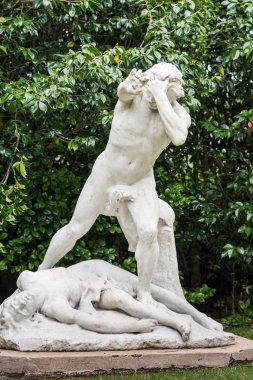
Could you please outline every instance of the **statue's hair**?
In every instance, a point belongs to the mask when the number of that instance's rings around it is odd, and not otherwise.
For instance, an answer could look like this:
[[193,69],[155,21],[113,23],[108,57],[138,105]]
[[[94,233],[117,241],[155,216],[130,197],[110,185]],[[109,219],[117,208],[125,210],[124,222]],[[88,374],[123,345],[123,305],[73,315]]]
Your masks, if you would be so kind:
[[146,71],[147,74],[151,74],[157,77],[162,79],[166,77],[170,77],[182,78],[182,74],[180,70],[174,65],[170,63],[162,62],[157,64],[156,64]]
[[[11,297],[9,297],[3,302],[0,308],[0,331],[2,327],[3,328],[6,328],[11,327],[15,328],[16,326],[13,313],[9,312],[11,310],[10,307],[13,303],[11,299]],[[4,312],[7,308],[8,312],[8,320],[5,320],[7,319],[3,317]],[[14,310],[16,309],[14,308],[13,308]]]
[[[20,296],[24,293],[17,290],[14,294],[6,299],[2,304],[0,308],[0,330],[2,324],[6,325],[3,327],[14,327],[14,329],[17,325],[17,322],[22,319],[28,318],[31,314],[28,309],[27,310],[26,304],[22,304],[20,300]],[[4,311],[6,314],[6,310],[7,311],[8,321],[7,319],[3,317]],[[26,291],[25,292],[30,298],[30,292]]]

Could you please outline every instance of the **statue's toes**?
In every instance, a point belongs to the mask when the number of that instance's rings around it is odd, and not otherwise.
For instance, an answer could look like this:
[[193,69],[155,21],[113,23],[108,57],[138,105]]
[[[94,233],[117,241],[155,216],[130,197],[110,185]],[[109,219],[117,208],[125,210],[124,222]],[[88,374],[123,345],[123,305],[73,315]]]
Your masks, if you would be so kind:
[[223,330],[223,325],[222,324],[215,321],[214,320],[215,324],[214,329],[217,331],[222,332]]
[[185,342],[189,340],[189,337],[191,332],[191,328],[192,318],[188,318],[188,316],[186,316],[185,319],[180,322],[179,330],[182,336],[182,340]]
[[182,340],[185,342],[189,340],[190,332],[191,331],[187,332],[184,332],[182,335]]
[[205,315],[205,319],[203,325],[205,327],[208,329],[215,331],[223,332],[223,328],[222,324]]

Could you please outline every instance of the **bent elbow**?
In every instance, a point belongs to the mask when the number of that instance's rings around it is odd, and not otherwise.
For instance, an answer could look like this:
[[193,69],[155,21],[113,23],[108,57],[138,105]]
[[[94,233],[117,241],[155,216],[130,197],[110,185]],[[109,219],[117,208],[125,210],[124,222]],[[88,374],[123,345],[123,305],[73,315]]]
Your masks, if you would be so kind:
[[124,83],[120,83],[117,89],[117,94],[119,98],[122,93],[123,92],[124,94]]
[[179,146],[184,144],[187,138],[187,135],[182,135],[184,134],[180,135],[172,139],[172,142],[175,146]]
[[124,102],[128,102],[133,100],[134,94],[129,93],[125,88],[124,83],[121,83],[118,88],[117,91],[117,95],[120,101]]

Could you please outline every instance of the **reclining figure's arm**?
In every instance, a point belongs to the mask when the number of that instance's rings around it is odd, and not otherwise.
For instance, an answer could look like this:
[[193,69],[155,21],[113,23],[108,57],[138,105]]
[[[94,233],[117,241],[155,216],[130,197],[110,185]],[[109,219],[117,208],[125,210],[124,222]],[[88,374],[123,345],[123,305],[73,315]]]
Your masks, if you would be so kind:
[[120,333],[149,332],[153,330],[156,324],[155,320],[147,319],[138,319],[128,316],[120,314],[118,317],[116,313],[113,317],[106,310],[103,314],[96,312],[93,315],[82,310],[78,310],[71,307],[67,299],[61,298],[53,298],[49,300],[48,298],[41,309],[41,313],[60,322],[71,324],[77,324],[82,328],[100,333]]

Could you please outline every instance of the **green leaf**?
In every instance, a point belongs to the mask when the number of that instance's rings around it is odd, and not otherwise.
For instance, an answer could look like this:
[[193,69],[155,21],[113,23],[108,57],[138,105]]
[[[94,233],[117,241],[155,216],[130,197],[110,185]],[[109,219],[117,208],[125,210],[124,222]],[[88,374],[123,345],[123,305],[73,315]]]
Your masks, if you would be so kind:
[[34,103],[31,107],[31,112],[34,113],[38,110],[38,105],[39,107],[38,102]]
[[44,112],[47,112],[47,105],[44,103],[40,101],[38,105],[40,110]]
[[174,6],[173,4],[173,10],[176,14],[180,12],[180,7],[175,4]]
[[238,59],[240,55],[240,51],[239,50],[235,50],[237,51],[234,51],[233,56],[233,60],[237,60]]
[[0,271],[3,270],[7,270],[8,268],[5,261],[3,260],[1,260],[0,263]]
[[25,179],[27,176],[27,174],[25,166],[23,161],[21,161],[19,165],[20,169],[21,176],[22,175]]
[[4,52],[6,54],[7,54],[7,50],[5,46],[1,45],[0,46],[0,50]]
[[141,12],[140,17],[145,17],[149,15],[149,11],[147,9],[143,9]]

